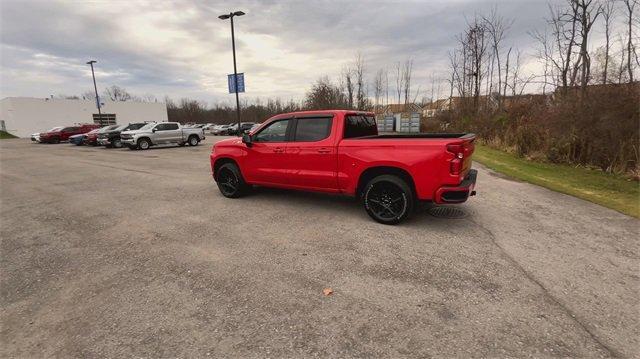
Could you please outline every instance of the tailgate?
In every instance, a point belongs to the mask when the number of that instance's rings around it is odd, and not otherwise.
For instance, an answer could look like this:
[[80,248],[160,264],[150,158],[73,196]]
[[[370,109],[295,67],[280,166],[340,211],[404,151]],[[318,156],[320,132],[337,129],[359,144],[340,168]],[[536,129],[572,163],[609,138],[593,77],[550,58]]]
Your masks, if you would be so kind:
[[464,147],[464,157],[463,166],[462,170],[463,178],[465,177],[471,168],[472,164],[472,157],[473,153],[475,150],[475,136],[472,137],[467,139],[465,139]]

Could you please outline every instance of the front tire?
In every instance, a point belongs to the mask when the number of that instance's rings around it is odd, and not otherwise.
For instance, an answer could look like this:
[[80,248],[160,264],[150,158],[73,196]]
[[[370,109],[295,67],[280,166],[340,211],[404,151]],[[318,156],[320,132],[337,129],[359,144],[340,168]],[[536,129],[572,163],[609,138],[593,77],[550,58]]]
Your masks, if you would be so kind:
[[142,150],[146,150],[150,148],[151,144],[151,143],[148,139],[144,138],[138,140],[138,148]]
[[115,148],[121,148],[123,147],[122,143],[120,139],[115,139],[112,146]]
[[226,163],[219,168],[216,173],[216,181],[219,189],[222,195],[228,198],[238,198],[248,193],[249,187],[244,180],[237,165],[233,163]]
[[366,211],[370,217],[380,223],[390,225],[398,224],[407,218],[412,212],[415,204],[415,200],[413,192],[407,183],[399,177],[392,175],[381,175],[374,178],[366,185],[363,197],[363,204]]

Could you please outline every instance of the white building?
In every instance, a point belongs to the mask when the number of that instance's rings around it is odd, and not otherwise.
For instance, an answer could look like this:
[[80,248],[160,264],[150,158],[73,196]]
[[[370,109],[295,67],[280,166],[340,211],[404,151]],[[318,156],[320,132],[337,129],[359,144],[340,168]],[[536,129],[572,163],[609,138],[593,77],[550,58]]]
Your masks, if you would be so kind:
[[68,126],[83,123],[124,124],[134,122],[141,122],[150,121],[163,122],[168,121],[166,103],[116,102],[107,101],[100,107],[103,116],[101,121],[94,101],[90,100],[70,99],[51,99],[19,97],[9,97],[0,100],[0,128],[18,137],[29,137],[32,133],[45,131],[57,126]]

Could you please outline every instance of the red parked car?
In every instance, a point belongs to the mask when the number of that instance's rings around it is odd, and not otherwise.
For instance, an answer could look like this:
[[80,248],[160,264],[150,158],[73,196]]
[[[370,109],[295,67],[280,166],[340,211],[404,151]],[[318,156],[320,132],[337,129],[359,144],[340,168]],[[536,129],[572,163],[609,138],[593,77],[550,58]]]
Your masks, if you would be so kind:
[[378,135],[374,113],[339,110],[325,111],[312,111],[283,114],[272,117],[251,133],[239,138],[223,140],[214,144],[210,158],[213,177],[224,197],[235,198],[244,194],[254,185],[344,194],[361,198],[366,211],[376,221],[386,224],[396,224],[407,218],[415,207],[417,201],[429,201],[441,204],[462,203],[474,194],[477,172],[471,168],[475,134],[418,134]]
[[100,127],[100,125],[96,124],[83,124],[79,125],[66,127],[52,131],[46,132],[40,134],[40,143],[58,143],[62,141],[67,141],[71,135],[83,134]]

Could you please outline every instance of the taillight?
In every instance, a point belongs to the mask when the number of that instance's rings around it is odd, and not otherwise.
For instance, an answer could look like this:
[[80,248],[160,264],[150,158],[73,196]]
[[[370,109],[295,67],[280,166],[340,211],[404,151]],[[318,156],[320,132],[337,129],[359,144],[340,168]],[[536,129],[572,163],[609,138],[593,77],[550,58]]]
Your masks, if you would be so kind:
[[459,175],[462,171],[464,155],[464,149],[463,145],[459,144],[450,144],[446,147],[448,152],[452,153],[455,157],[451,160],[450,165],[450,173],[453,175]]

